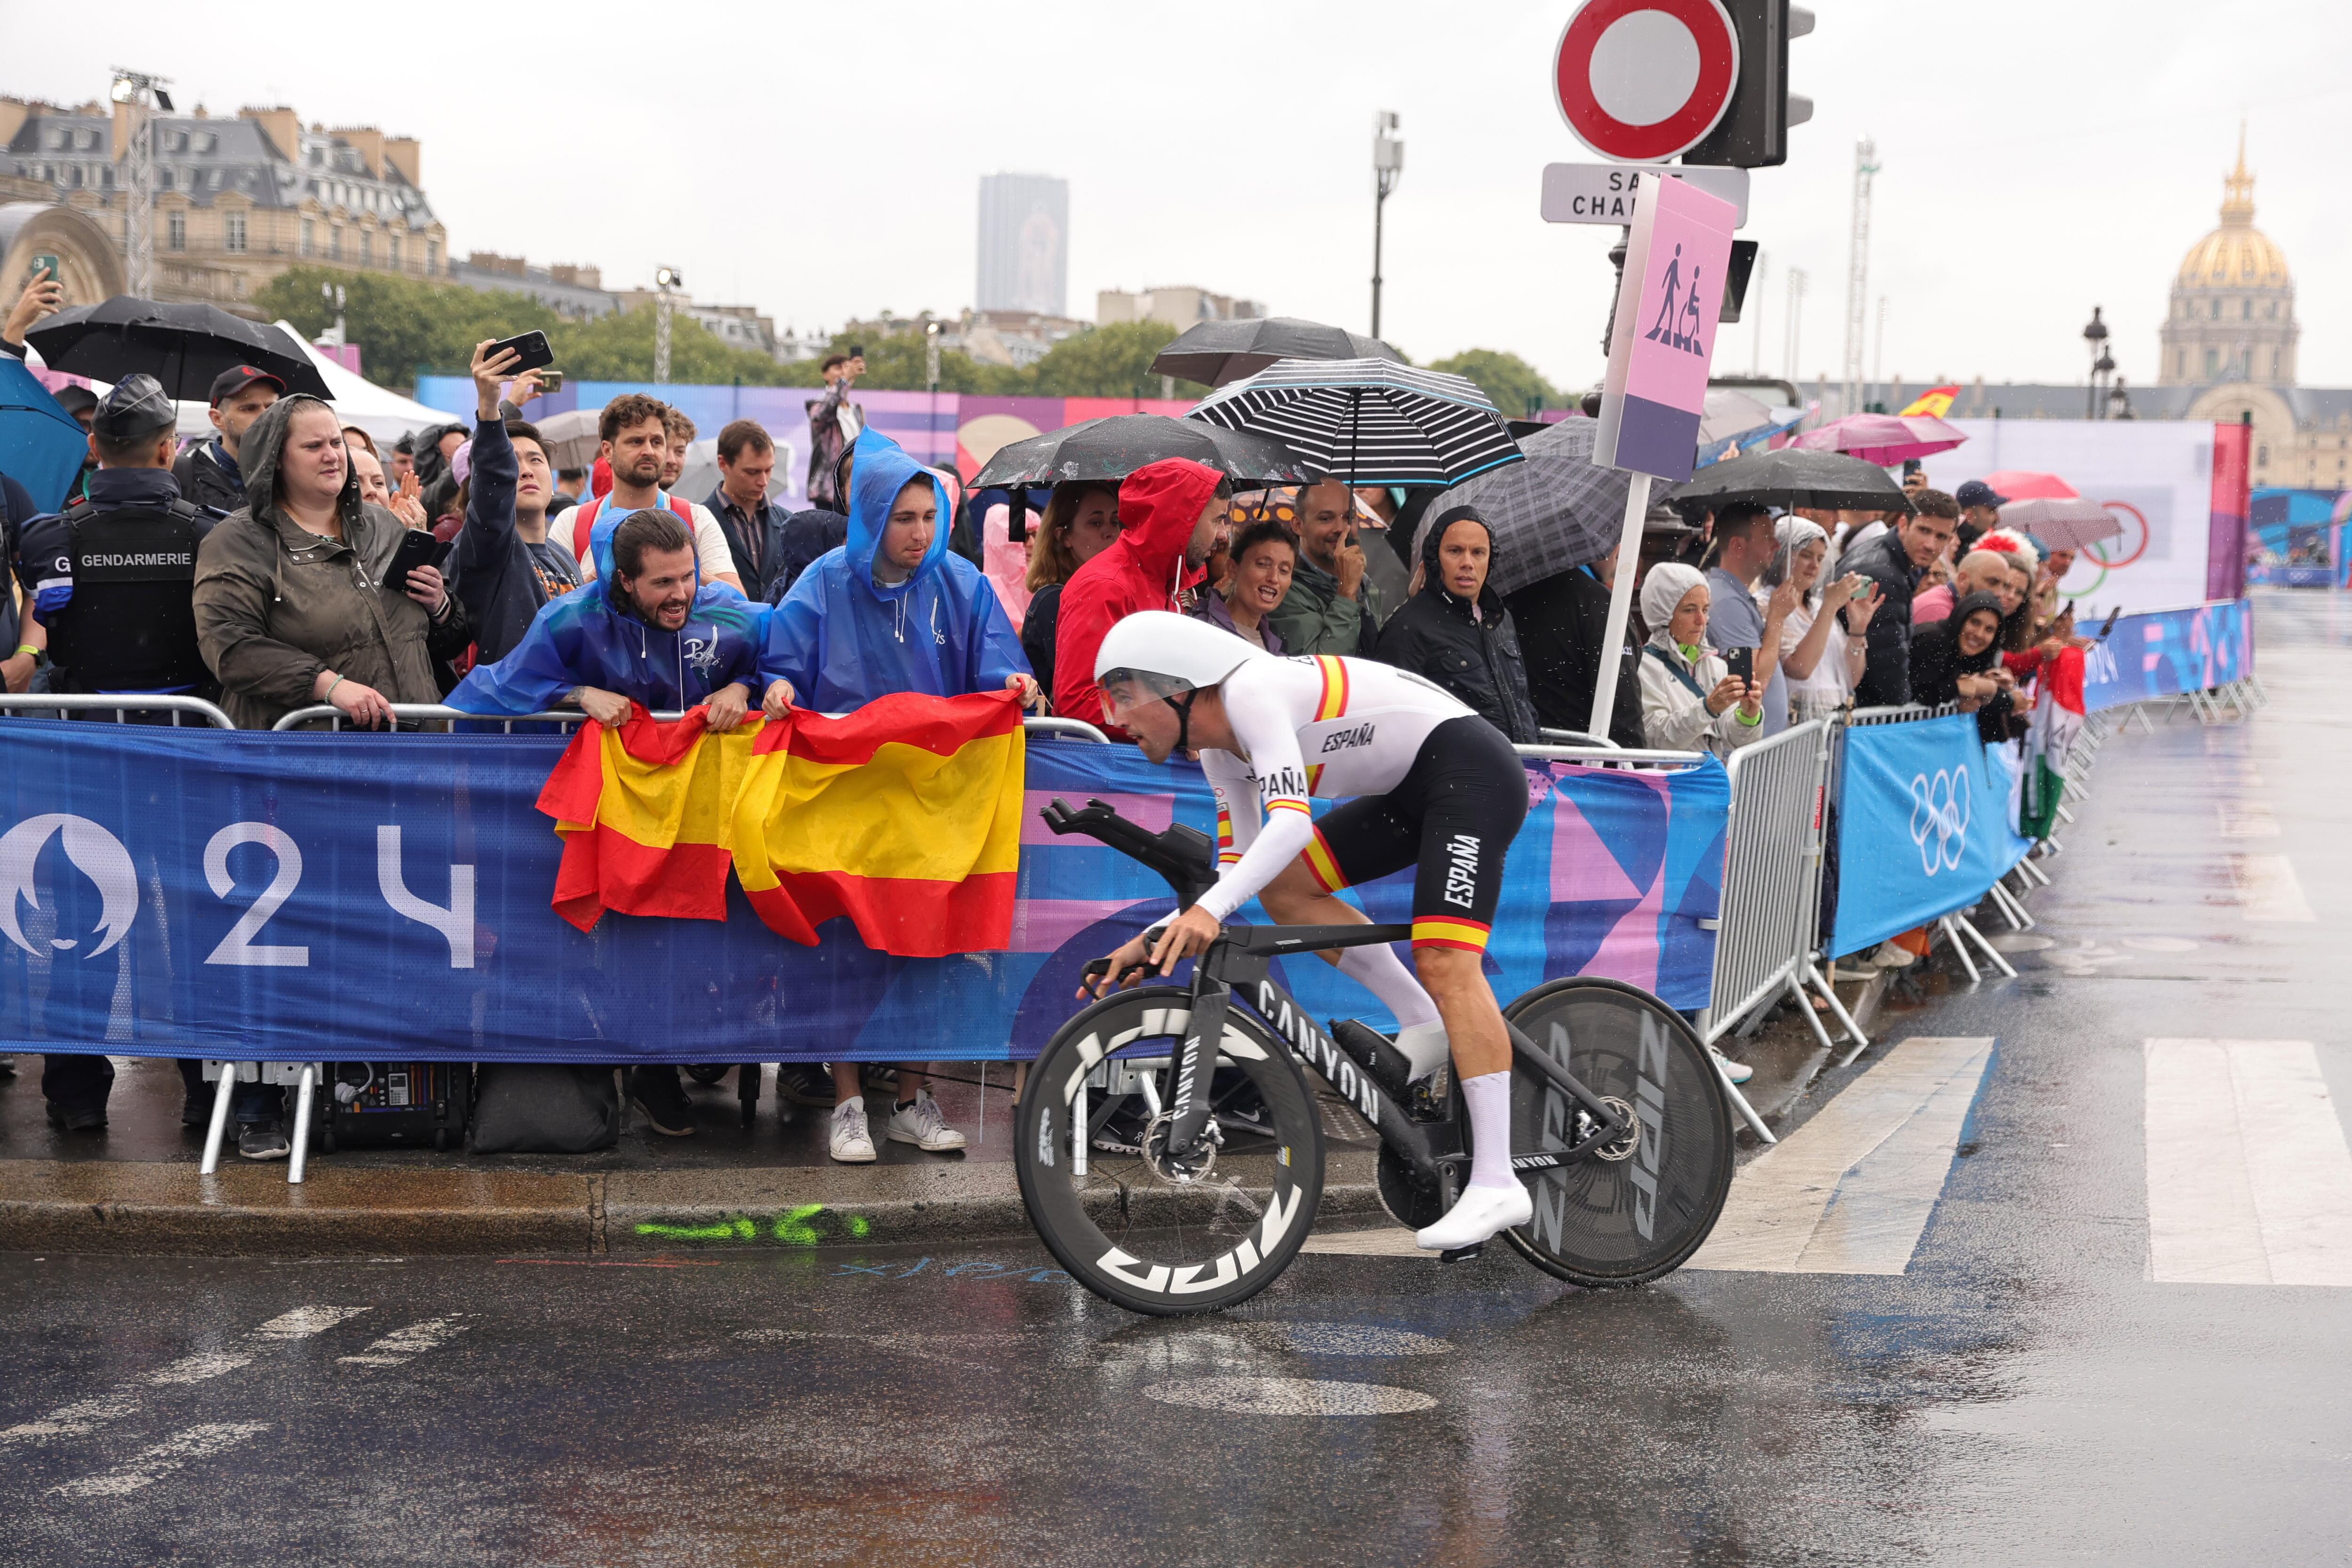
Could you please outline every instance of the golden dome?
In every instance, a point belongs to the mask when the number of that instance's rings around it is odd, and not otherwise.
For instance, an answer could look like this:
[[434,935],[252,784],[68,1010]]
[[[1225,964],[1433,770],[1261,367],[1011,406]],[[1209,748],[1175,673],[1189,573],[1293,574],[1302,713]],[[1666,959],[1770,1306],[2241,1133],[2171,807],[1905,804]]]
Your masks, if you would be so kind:
[[2253,227],[2252,176],[2245,167],[2242,130],[2237,166],[2225,179],[2225,196],[2221,207],[2221,225],[2190,247],[2178,271],[2177,285],[2185,288],[2236,288],[2283,289],[2290,286],[2289,271],[2282,250],[2268,237]]

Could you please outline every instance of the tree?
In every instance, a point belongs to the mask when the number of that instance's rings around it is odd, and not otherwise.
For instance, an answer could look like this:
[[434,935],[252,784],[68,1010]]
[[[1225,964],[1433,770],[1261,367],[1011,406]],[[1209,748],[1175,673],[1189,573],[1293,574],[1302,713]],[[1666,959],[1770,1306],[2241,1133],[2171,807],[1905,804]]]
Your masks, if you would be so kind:
[[1516,355],[1503,351],[1473,349],[1432,363],[1427,368],[1467,377],[1480,387],[1507,419],[1525,418],[1532,410],[1560,405],[1561,394],[1543,378],[1531,364]]
[[[557,367],[572,379],[647,383],[654,380],[656,311],[650,301],[635,309],[561,325],[549,332]],[[672,315],[670,381],[683,384],[774,385],[794,384],[769,355],[727,345],[682,310]]]
[[[1099,327],[1076,334],[1054,345],[1027,373],[1024,390],[1047,396],[1159,397],[1162,395],[1162,377],[1150,370],[1150,362],[1179,334],[1164,323],[1148,320]],[[1180,380],[1173,386],[1176,396],[1196,398],[1206,395],[1209,388]]]
[[[848,353],[853,346],[862,347],[867,370],[857,384],[875,390],[929,391],[927,340],[920,321],[908,323],[912,329],[880,337],[862,337],[854,343],[849,334],[835,334],[830,352]],[[945,392],[1004,395],[1027,391],[1022,373],[1012,368],[981,363],[961,351],[943,350],[940,355],[940,390]],[[814,372],[815,363],[804,368]]]
[[342,287],[347,340],[362,346],[363,371],[380,384],[405,390],[420,369],[462,374],[478,342],[535,330],[556,331],[563,324],[554,312],[533,299],[520,294],[490,293],[391,274],[350,271],[317,266],[297,266],[278,275],[253,296],[252,301],[269,320],[284,319],[311,340],[330,328],[338,313],[332,302],[320,295],[322,284]]

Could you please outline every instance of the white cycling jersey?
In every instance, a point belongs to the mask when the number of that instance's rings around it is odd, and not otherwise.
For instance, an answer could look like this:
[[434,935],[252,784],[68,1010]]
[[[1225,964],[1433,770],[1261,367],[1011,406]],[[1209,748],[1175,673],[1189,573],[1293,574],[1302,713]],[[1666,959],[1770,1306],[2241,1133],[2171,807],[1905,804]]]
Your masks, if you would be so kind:
[[1265,886],[1312,841],[1308,797],[1338,798],[1385,794],[1401,784],[1433,728],[1474,711],[1423,677],[1371,660],[1331,655],[1277,658],[1251,658],[1221,683],[1225,714],[1244,754],[1212,749],[1201,752],[1202,767],[1216,795],[1220,875],[1200,906],[1221,922]]

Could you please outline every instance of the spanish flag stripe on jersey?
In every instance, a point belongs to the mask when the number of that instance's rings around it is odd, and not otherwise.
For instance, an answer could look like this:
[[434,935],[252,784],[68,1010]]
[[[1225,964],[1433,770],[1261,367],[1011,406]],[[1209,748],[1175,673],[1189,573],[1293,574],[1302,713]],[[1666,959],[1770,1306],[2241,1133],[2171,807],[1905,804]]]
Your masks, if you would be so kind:
[[1302,852],[1302,856],[1318,882],[1327,893],[1336,893],[1349,884],[1318,829],[1313,833],[1308,845]]
[[1412,943],[1414,947],[1432,946],[1454,948],[1483,952],[1487,943],[1490,927],[1478,921],[1450,917],[1415,917],[1412,926]]
[[1337,656],[1315,656],[1323,681],[1315,721],[1320,722],[1344,716],[1349,695],[1349,679],[1344,662]]

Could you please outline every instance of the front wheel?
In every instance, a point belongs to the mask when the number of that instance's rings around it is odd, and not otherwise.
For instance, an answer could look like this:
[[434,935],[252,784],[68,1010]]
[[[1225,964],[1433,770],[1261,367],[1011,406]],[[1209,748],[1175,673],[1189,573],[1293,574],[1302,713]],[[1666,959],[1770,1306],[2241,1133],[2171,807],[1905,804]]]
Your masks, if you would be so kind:
[[[1521,1172],[1535,1204],[1530,1223],[1505,1234],[1537,1268],[1588,1287],[1622,1287],[1651,1280],[1682,1265],[1702,1244],[1719,1215],[1734,1171],[1734,1128],[1728,1098],[1701,1043],[1686,1021],[1654,996],[1629,984],[1577,977],[1547,984],[1517,999],[1505,1015],[1519,1033],[1597,1096],[1627,1108],[1635,1121],[1632,1136],[1568,1165]],[[1514,1156],[1562,1150],[1573,1143],[1574,1102],[1535,1066],[1521,1061],[1511,1077]]]
[[[1162,1110],[1172,1102],[1173,1062],[1190,1023],[1191,995],[1182,987],[1151,986],[1120,993],[1089,1005],[1060,1028],[1030,1068],[1016,1112],[1013,1156],[1024,1205],[1041,1237],[1063,1268],[1097,1295],[1134,1312],[1171,1316],[1229,1308],[1257,1293],[1288,1265],[1311,1228],[1319,1200],[1323,1166],[1322,1132],[1312,1099],[1286,1050],[1238,1006],[1230,1011],[1220,1053],[1229,1088],[1211,1101],[1216,1139],[1211,1158],[1186,1167],[1168,1159],[1159,1139]],[[1246,1084],[1264,1100],[1263,1130],[1216,1115],[1222,1099],[1241,1095]]]

